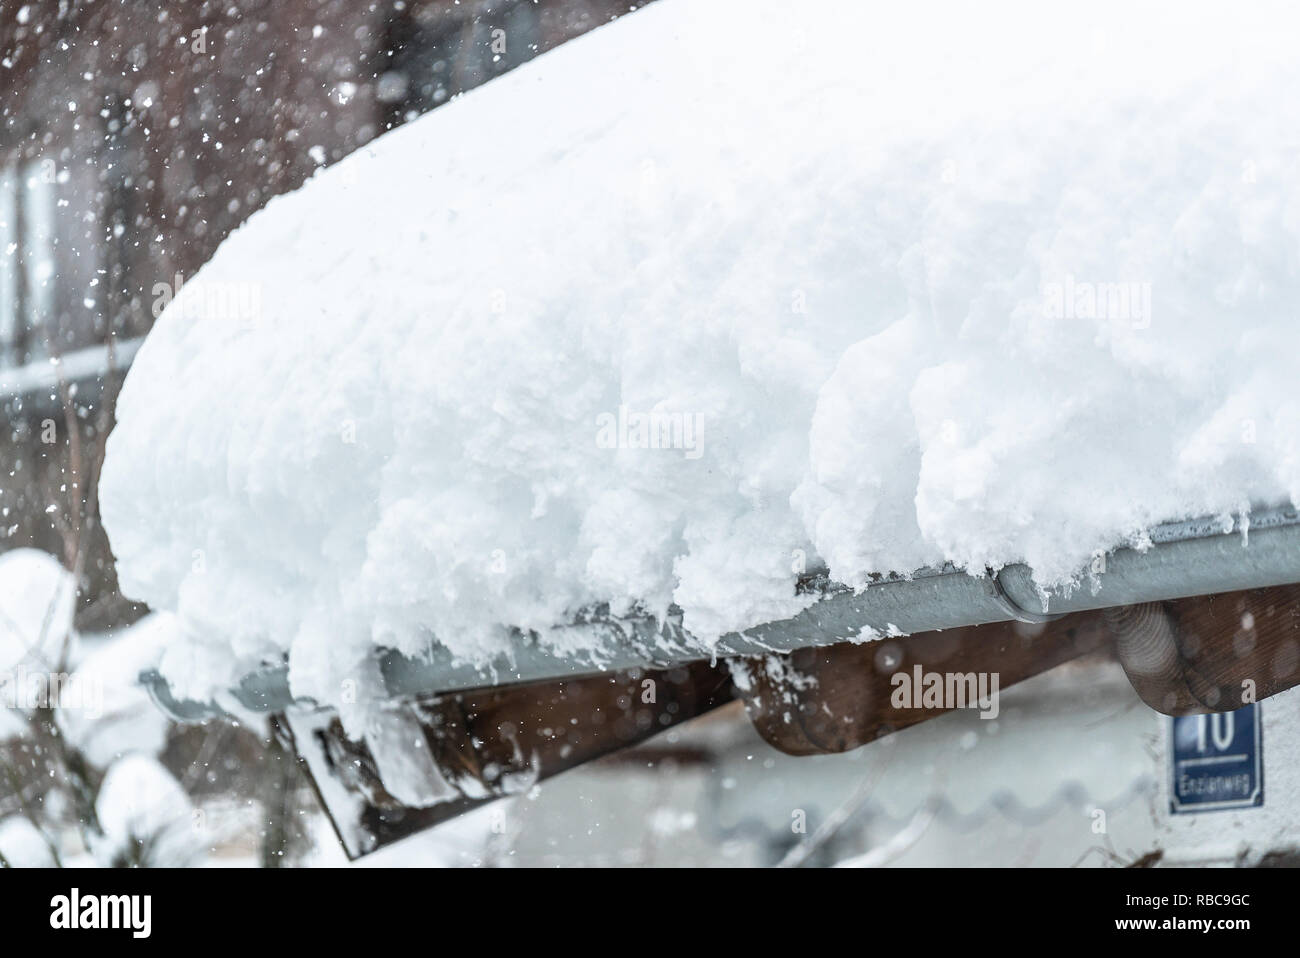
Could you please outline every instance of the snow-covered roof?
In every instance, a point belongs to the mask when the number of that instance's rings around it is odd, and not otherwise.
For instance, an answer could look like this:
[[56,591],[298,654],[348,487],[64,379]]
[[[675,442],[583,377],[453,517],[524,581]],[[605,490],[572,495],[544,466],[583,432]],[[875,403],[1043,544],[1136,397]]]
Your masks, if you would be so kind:
[[1300,74],[1278,5],[1253,6],[1225,20],[1207,4],[1170,19],[1159,5],[1102,3],[1093,20],[1125,25],[1088,43],[1060,42],[1058,16],[1030,3],[992,23],[985,10],[945,2],[881,10],[842,0],[800,6],[800,23],[832,23],[854,52],[843,57],[791,29],[792,8],[774,0],[664,0],[562,47],[380,139],[251,217],[166,311],[140,350],[122,393],[100,493],[124,591],[181,617],[190,638],[169,646],[161,668],[181,697],[201,698],[286,655],[292,693],[343,707],[385,689],[374,648],[492,667],[538,649],[556,659],[590,654],[594,630],[557,627],[596,607],[618,620],[682,610],[680,640],[703,656],[722,638],[795,616],[820,599],[795,583],[821,564],[833,580],[860,588],[881,574],[947,566],[978,572],[1023,563],[1031,591],[1081,583],[1095,554],[1137,544],[1162,520],[1243,516],[1251,505],[1300,499],[1300,402],[1295,395],[1297,199],[1291,168],[1300,136],[1289,88]]

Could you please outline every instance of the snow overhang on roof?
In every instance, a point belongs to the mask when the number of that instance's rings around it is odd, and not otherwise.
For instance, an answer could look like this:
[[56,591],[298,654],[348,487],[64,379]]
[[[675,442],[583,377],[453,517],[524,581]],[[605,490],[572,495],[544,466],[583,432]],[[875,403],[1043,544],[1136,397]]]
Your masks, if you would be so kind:
[[[1237,519],[1221,517],[1166,523],[1151,530],[1147,548],[1121,548],[1096,561],[1079,588],[1040,592],[1029,567],[1017,563],[979,577],[951,567],[921,570],[910,576],[889,575],[858,593],[816,575],[804,585],[823,594],[821,600],[793,617],[722,637],[713,651],[717,657],[746,657],[835,644],[878,633],[899,635],[1009,621],[1039,622],[1066,614],[1300,582],[1300,515],[1294,507],[1262,508]],[[661,623],[650,617],[623,619],[594,615],[566,627],[583,632],[582,651],[563,655],[523,635],[510,661],[501,660],[484,667],[455,661],[449,652],[432,642],[427,657],[413,658],[389,651],[381,655],[381,670],[388,697],[399,699],[493,686],[561,679],[635,668],[662,668],[702,659],[699,645],[691,642],[676,613]],[[314,703],[295,699],[290,691],[287,666],[277,663],[247,675],[230,693],[241,708],[269,713]],[[199,721],[225,713],[218,704],[177,699],[160,673],[150,670],[140,676],[159,707],[179,721]]]

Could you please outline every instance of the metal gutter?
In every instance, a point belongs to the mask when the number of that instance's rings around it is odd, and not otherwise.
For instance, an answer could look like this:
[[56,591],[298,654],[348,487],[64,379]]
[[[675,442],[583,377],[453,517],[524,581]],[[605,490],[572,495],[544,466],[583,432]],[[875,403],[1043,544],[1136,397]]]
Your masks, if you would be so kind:
[[[413,659],[391,651],[381,655],[380,666],[388,695],[395,699],[484,687],[567,678],[635,668],[661,668],[709,658],[758,655],[833,644],[858,637],[864,628],[897,635],[1008,621],[1040,622],[1064,614],[1300,582],[1300,515],[1294,507],[1260,509],[1237,521],[1213,518],[1163,524],[1150,531],[1148,549],[1122,548],[1106,555],[1103,569],[1074,590],[1049,592],[1045,603],[1026,565],[1016,563],[987,576],[973,576],[951,567],[921,570],[911,576],[889,575],[858,593],[815,575],[805,585],[823,598],[796,616],[723,637],[711,652],[682,631],[680,614],[660,623],[649,617],[619,620],[595,615],[561,629],[548,645],[522,634],[513,657],[485,668],[454,661],[446,650],[432,643],[428,657]],[[291,705],[312,705],[292,698],[286,666],[277,664],[247,675],[230,694],[239,707],[259,712],[280,711]],[[224,713],[218,705],[176,699],[160,674],[152,670],[140,676],[159,708],[181,721],[201,721]],[[583,652],[563,652],[565,635],[579,630]]]

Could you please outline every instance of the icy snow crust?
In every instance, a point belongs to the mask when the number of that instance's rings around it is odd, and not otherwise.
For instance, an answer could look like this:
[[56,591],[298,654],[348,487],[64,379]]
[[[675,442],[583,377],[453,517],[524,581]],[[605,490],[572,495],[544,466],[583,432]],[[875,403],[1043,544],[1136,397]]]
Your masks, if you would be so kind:
[[[100,495],[126,593],[181,616],[190,638],[169,646],[162,667],[180,693],[203,696],[256,663],[289,653],[294,692],[334,703],[372,679],[356,665],[376,643],[418,653],[433,635],[459,657],[484,662],[510,649],[509,625],[541,634],[593,603],[662,613],[675,601],[703,650],[719,635],[797,613],[796,572],[822,562],[844,583],[949,560],[975,571],[1024,559],[1045,586],[1072,581],[1093,551],[1136,540],[1154,522],[1300,498],[1300,415],[1294,371],[1300,343],[1300,132],[1289,8],[1089,3],[1068,19],[1048,5],[660,0],[385,136],[254,215],[193,282],[213,295],[177,298],[142,346],[123,391]],[[638,448],[637,414],[668,414],[670,448]]]

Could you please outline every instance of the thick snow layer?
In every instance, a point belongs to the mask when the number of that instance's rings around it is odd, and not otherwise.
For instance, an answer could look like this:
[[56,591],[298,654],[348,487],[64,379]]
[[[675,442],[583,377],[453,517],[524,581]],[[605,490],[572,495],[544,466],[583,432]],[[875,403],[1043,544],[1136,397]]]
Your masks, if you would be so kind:
[[295,691],[338,702],[373,643],[420,651],[431,633],[462,658],[485,659],[510,647],[506,625],[545,632],[593,602],[660,612],[676,601],[698,641],[797,612],[796,571],[821,561],[843,582],[950,560],[973,571],[1026,559],[1045,585],[1071,580],[1095,550],[1134,540],[1154,522],[1300,497],[1300,411],[1294,369],[1300,343],[1300,116],[1289,7],[1095,2],[1064,15],[1055,5],[664,0],[569,44],[375,142],[251,218],[159,319],[125,383],[100,494],[125,591],[180,616],[190,637],[169,647],[162,666],[183,693],[203,694],[255,662],[288,652]]

